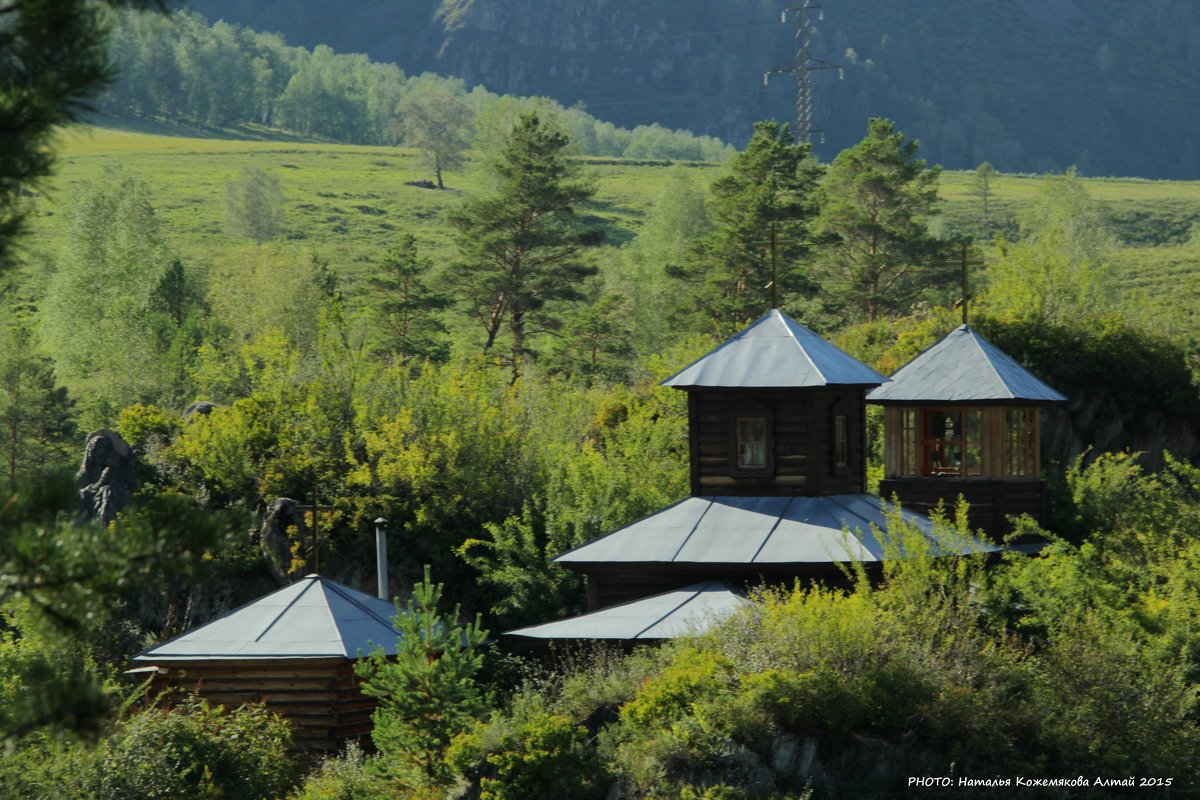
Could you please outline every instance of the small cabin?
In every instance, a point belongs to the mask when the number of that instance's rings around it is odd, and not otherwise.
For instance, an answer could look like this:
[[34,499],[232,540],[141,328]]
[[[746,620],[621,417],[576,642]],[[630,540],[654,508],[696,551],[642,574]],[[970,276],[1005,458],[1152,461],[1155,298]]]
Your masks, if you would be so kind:
[[884,407],[884,475],[879,488],[881,496],[898,498],[904,506],[926,514],[941,502],[951,511],[960,495],[969,503],[969,524],[997,537],[1012,532],[1010,517],[1026,513],[1039,522],[1044,519],[1045,485],[1041,478],[1040,437],[1041,409],[1066,399],[966,325],[961,326],[897,371],[889,382],[869,392],[867,401]]
[[297,582],[240,607],[208,623],[144,651],[133,659],[136,673],[151,673],[150,698],[165,694],[167,704],[180,695],[195,694],[214,704],[236,706],[255,701],[290,721],[297,750],[337,751],[350,739],[368,746],[376,700],[363,694],[353,664],[376,646],[395,656],[398,632],[392,625],[394,605],[312,573]]

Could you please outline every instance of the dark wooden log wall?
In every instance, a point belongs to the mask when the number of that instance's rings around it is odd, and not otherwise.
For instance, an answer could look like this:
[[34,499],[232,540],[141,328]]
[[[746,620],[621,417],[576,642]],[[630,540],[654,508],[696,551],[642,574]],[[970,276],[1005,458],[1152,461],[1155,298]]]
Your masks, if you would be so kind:
[[[850,387],[831,389],[773,390],[693,390],[689,392],[689,412],[692,495],[768,496],[853,494],[865,492],[865,405],[863,388]],[[740,416],[756,416],[756,409],[762,409],[771,420],[769,436],[773,457],[769,474],[749,475],[737,473],[735,420]],[[834,465],[834,416],[847,416],[848,462],[843,468]]]
[[1013,527],[1008,517],[1027,513],[1039,523],[1044,522],[1045,482],[1038,480],[991,480],[940,478],[900,478],[881,480],[879,490],[881,496],[889,499],[896,496],[905,508],[928,515],[942,500],[948,517],[953,517],[953,510],[960,494],[969,505],[968,519],[972,529],[980,529],[994,538],[998,539],[1012,532]]
[[234,707],[253,702],[262,703],[292,724],[296,750],[339,751],[350,738],[370,749],[371,716],[378,703],[362,694],[351,660],[342,659],[284,661],[219,661],[160,664],[148,690],[152,699],[162,696],[169,707],[186,694],[195,694],[214,704]]

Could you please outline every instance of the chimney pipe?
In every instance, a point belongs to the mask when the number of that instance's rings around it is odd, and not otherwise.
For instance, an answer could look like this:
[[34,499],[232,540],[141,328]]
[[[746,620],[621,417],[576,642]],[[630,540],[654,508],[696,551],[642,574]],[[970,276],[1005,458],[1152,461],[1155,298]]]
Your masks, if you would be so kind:
[[378,597],[383,600],[388,600],[387,577],[387,550],[386,529],[387,519],[380,517],[375,520],[376,536]]

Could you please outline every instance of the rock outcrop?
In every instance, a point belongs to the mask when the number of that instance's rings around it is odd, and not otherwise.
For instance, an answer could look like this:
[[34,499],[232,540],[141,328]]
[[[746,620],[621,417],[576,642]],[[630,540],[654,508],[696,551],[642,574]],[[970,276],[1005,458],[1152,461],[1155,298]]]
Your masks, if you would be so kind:
[[79,493],[87,512],[107,525],[128,504],[139,483],[139,465],[131,447],[116,431],[102,429],[89,434],[86,441],[84,459],[75,479],[81,486]]
[[292,562],[291,539],[288,535],[288,528],[295,528],[301,536],[301,541],[305,541],[306,527],[304,515],[295,500],[288,498],[278,498],[268,505],[260,531],[259,540],[261,549],[272,576],[280,586],[288,585]]

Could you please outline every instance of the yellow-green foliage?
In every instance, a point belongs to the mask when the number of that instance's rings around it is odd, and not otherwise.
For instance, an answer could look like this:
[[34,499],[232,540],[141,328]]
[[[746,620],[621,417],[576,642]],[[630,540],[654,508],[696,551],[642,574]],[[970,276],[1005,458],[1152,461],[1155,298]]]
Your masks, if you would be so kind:
[[542,714],[527,718],[499,748],[485,756],[486,763],[494,768],[495,777],[485,776],[480,779],[480,800],[528,800],[568,797],[584,800],[590,797],[603,797],[606,790],[605,771],[600,760],[589,746],[587,729],[562,715]]
[[145,405],[138,403],[121,410],[117,423],[117,432],[129,443],[135,447],[147,443],[152,439],[167,440],[179,427],[179,418],[154,405]]

